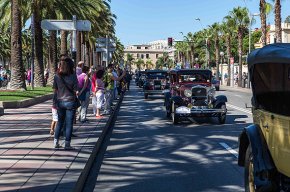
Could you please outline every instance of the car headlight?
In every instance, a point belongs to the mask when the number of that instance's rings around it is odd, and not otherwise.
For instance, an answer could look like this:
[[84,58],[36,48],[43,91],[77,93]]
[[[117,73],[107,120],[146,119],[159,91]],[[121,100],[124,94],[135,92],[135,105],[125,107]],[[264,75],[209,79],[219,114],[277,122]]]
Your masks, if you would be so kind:
[[184,91],[184,95],[187,97],[191,97],[192,95],[192,91],[187,89]]

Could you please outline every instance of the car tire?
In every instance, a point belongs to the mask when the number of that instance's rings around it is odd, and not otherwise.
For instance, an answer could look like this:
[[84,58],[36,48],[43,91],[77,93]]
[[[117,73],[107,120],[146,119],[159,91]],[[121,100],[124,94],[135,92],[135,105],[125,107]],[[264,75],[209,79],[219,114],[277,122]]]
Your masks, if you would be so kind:
[[278,185],[279,182],[277,181],[270,181],[268,185],[264,186],[256,186],[254,182],[254,168],[253,159],[252,148],[250,144],[246,150],[245,161],[244,180],[245,192],[266,192],[270,191],[273,192],[280,191]]
[[144,93],[144,98],[147,99],[148,99],[148,93]]
[[[218,115],[218,120],[220,124],[225,124],[226,120],[226,113],[222,113]],[[221,105],[220,109],[226,109],[226,105],[224,104],[222,105]]]
[[171,113],[172,120],[173,124],[177,124],[179,121],[179,117],[175,114],[176,106],[174,102],[173,101],[171,108],[172,108]]

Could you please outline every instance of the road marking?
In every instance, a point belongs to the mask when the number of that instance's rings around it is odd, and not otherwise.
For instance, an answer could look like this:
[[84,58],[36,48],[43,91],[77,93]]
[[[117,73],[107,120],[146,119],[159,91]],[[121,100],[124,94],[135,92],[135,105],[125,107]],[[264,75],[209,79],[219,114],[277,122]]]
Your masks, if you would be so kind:
[[221,142],[222,143],[218,143],[227,150],[237,158],[238,158],[238,152],[237,152],[225,143]]
[[249,114],[252,115],[252,112],[248,110],[242,108],[229,104],[227,104],[228,107],[241,111]]

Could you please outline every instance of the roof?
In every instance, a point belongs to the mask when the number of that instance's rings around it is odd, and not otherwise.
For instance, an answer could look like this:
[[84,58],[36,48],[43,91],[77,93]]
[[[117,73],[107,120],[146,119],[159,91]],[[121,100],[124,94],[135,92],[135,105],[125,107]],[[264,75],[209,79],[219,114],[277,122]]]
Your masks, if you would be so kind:
[[252,52],[251,53],[248,58],[248,67],[250,68],[254,66],[255,64],[274,63],[290,63],[290,43],[276,43],[274,44],[270,44],[263,47],[264,48],[257,49]]
[[170,73],[184,73],[197,72],[206,73],[210,73],[212,72],[208,69],[173,69],[175,70],[171,70]]

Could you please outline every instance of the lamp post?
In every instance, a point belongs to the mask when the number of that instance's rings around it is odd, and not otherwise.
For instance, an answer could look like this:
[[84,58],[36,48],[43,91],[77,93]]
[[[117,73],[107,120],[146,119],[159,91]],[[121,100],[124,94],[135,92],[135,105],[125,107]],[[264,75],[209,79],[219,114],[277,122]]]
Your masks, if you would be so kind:
[[221,86],[223,83],[223,61],[224,57],[223,59],[224,55],[224,52],[222,51],[220,52],[221,60]]
[[195,60],[195,64],[196,62],[195,67],[195,68],[199,68],[198,64],[197,61],[198,63],[198,58],[196,56]]
[[[206,35],[205,40],[205,45],[206,59],[206,67],[209,68],[209,59],[208,46],[207,47],[208,43],[208,38]],[[202,29],[205,29],[200,19],[201,18],[196,18],[195,20],[199,21],[200,25],[201,25]]]
[[[248,54],[247,59],[251,51],[251,28],[253,17],[261,15],[258,13],[251,14],[249,11],[249,20],[250,18],[249,27],[249,43]],[[247,84],[247,88],[250,88],[250,77],[249,72],[248,70]]]

